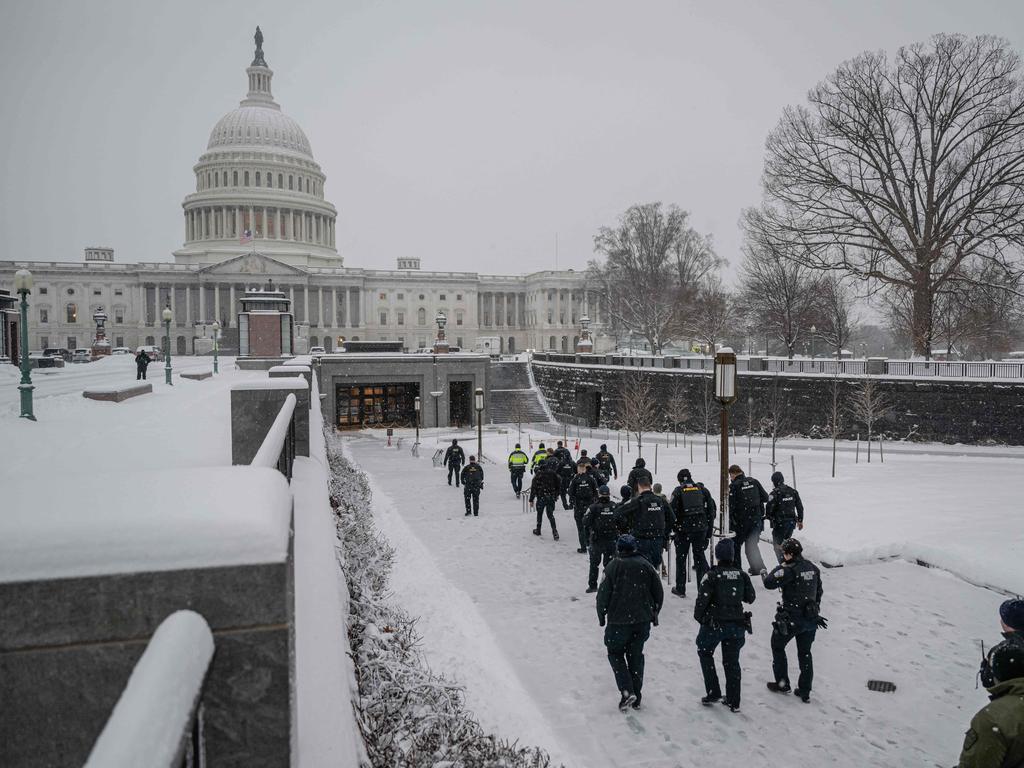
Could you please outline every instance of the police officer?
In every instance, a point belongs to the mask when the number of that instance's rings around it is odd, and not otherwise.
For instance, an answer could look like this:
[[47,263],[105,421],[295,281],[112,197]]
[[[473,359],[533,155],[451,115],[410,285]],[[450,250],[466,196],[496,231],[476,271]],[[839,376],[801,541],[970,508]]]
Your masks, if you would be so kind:
[[779,563],[783,562],[781,547],[782,542],[792,537],[795,528],[803,530],[804,509],[799,493],[791,487],[785,484],[783,473],[776,471],[770,476],[773,487],[766,506],[765,515],[772,527],[773,546]]
[[767,683],[768,690],[779,693],[787,693],[791,690],[785,647],[791,639],[795,639],[800,673],[795,694],[805,703],[809,702],[813,676],[813,662],[811,649],[818,627],[827,628],[827,621],[818,615],[823,591],[819,568],[802,556],[802,546],[798,540],[790,538],[780,544],[784,561],[771,572],[764,571],[762,575],[764,586],[769,589],[781,588],[782,594],[773,625],[771,644],[775,681]]
[[635,538],[624,534],[617,541],[616,549],[617,555],[607,566],[597,594],[596,605],[600,627],[605,627],[604,642],[620,696],[619,709],[624,712],[631,706],[635,709],[640,709],[644,672],[644,644],[649,637],[651,625],[658,626],[658,617],[663,601],[663,590],[658,573],[645,558],[639,555]]
[[594,457],[600,465],[600,469],[607,479],[613,478],[617,480],[617,468],[614,456],[607,449],[607,444],[602,444],[599,451]]
[[516,495],[517,499],[521,497],[523,478],[530,460],[526,453],[522,450],[520,444],[516,443],[515,448],[510,454],[508,458],[508,467],[510,474],[512,488]]
[[991,701],[975,715],[965,736],[958,768],[989,768],[1024,765],[1024,682],[1024,654],[1020,645],[1007,640],[996,645],[990,654],[992,682],[987,688]]
[[449,446],[445,453],[443,464],[448,466],[448,484],[451,485],[454,474],[456,487],[460,485],[460,471],[465,461],[465,455],[462,448],[458,444],[457,440],[453,438],[451,446]]
[[601,469],[599,464],[596,459],[588,459],[589,463],[587,469],[588,473],[592,475],[599,486],[602,485],[606,485],[608,481],[608,477]]
[[[1001,630],[1004,642],[1017,645],[1024,654],[1024,600],[1017,598],[1004,601],[1000,606],[999,613]],[[997,646],[993,646],[989,653],[982,661],[979,675],[982,685],[989,688],[995,685],[991,667],[991,655]]]
[[476,456],[470,455],[468,465],[462,469],[461,478],[463,488],[466,510],[465,516],[469,516],[472,512],[473,516],[478,516],[480,492],[483,488],[484,473],[481,465],[476,462]]
[[532,457],[530,467],[531,475],[535,472],[538,466],[542,461],[546,460],[548,456],[548,452],[545,448],[544,443],[539,443],[537,448]]
[[546,461],[540,463],[533,477],[528,500],[532,509],[536,506],[537,519],[533,535],[541,536],[541,525],[545,511],[551,527],[553,538],[556,542],[559,538],[554,516],[555,503],[559,493],[559,481],[553,467]]
[[588,539],[585,530],[583,519],[587,510],[597,497],[599,485],[594,477],[587,470],[590,465],[584,458],[576,466],[577,472],[570,482],[567,491],[572,503],[579,541],[578,553],[587,553]]
[[692,551],[698,583],[702,580],[709,567],[705,552],[709,545],[717,507],[711,493],[700,483],[694,482],[689,470],[684,468],[677,475],[678,486],[673,492],[669,503],[674,519],[672,538],[675,544],[676,572],[676,585],[671,589],[672,594],[682,597],[686,595],[686,562],[688,553]]
[[745,548],[749,564],[748,574],[759,574],[765,567],[758,546],[760,533],[763,527],[764,507],[769,497],[761,485],[755,478],[747,478],[740,467],[734,464],[729,467],[728,472],[730,478],[729,493],[729,507],[730,527],[736,543],[736,565],[742,568],[742,557],[741,548]]
[[653,482],[653,478],[649,470],[646,469],[646,461],[641,457],[636,459],[635,466],[630,472],[627,479],[627,483],[630,487],[633,494],[636,495],[638,492],[638,484],[640,479],[645,478],[647,486],[650,487]]
[[615,546],[618,532],[615,514],[616,505],[610,500],[610,491],[607,485],[603,485],[598,488],[598,500],[588,508],[583,517],[584,535],[588,537],[589,559],[589,568],[587,593],[597,592],[597,579],[599,564],[605,568],[615,554]]
[[649,472],[646,477],[641,475],[638,480],[638,494],[633,496],[616,511],[620,521],[620,529],[629,533],[638,540],[638,550],[654,565],[660,569],[662,552],[673,523],[672,512],[663,498],[652,492]]
[[756,597],[751,580],[734,561],[735,546],[732,539],[721,539],[715,547],[716,566],[710,568],[701,582],[694,610],[694,618],[702,625],[695,640],[706,691],[701,703],[708,707],[723,698],[714,660],[714,651],[721,643],[723,665],[726,682],[726,694],[723,702],[733,712],[739,712],[741,685],[740,651],[745,642],[745,633],[749,630],[750,614],[743,611],[743,603],[753,603]]
[[569,492],[569,487],[577,472],[577,466],[572,460],[566,449],[562,448],[562,455],[556,452],[553,457],[557,467],[556,471],[559,477],[560,483],[560,496],[563,509],[567,510],[572,508],[571,499]]
[[571,462],[573,461],[571,453],[567,447],[563,443],[563,441],[559,440],[556,445],[554,455],[558,458],[560,463],[565,462]]

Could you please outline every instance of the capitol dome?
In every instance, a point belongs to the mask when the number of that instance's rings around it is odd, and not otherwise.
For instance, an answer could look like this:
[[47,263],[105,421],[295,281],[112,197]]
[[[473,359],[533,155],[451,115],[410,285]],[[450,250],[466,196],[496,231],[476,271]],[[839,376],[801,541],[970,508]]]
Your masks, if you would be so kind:
[[324,198],[325,175],[314,159],[309,140],[297,122],[283,113],[271,93],[272,72],[264,59],[262,34],[257,26],[255,58],[246,70],[249,91],[237,107],[223,116],[211,131],[206,150],[194,167],[197,188],[182,202],[185,214],[185,244],[174,254],[177,262],[188,264],[214,264],[253,250],[294,266],[338,267],[342,262],[335,247],[336,208]]

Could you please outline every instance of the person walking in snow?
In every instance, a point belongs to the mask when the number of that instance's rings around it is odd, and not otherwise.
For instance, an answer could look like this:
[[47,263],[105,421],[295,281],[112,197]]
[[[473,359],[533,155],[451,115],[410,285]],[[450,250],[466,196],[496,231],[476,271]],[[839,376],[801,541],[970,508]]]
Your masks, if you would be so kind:
[[461,480],[463,488],[466,510],[465,516],[478,516],[480,493],[483,488],[484,474],[482,466],[476,462],[476,456],[470,455],[468,464],[461,470]]
[[147,369],[150,362],[150,358],[145,350],[139,350],[135,358],[137,369],[137,380],[146,380],[147,376]]
[[664,498],[653,493],[648,476],[641,475],[638,480],[638,495],[633,496],[619,508],[620,527],[638,540],[638,549],[656,568],[660,568],[668,534],[673,524],[672,512]]
[[[1004,601],[1000,606],[999,613],[1001,631],[1005,642],[1017,644],[1024,650],[1024,600],[1017,598]],[[988,655],[983,658],[979,672],[980,681],[984,687],[989,688],[995,684],[992,674],[990,656],[997,646],[993,646]]]
[[544,443],[539,443],[537,448],[532,457],[530,465],[530,470],[531,474],[535,473],[539,465],[548,458],[549,453],[545,448]]
[[606,569],[615,554],[615,548],[618,535],[618,526],[615,514],[616,504],[610,500],[610,491],[607,485],[603,485],[598,488],[598,500],[590,505],[583,517],[584,534],[587,538],[589,554],[589,568],[587,593],[596,592],[598,583],[598,569],[600,565]]
[[795,639],[800,673],[794,692],[804,703],[808,703],[813,679],[813,662],[811,649],[818,627],[827,628],[827,622],[819,614],[823,590],[819,568],[802,556],[802,546],[798,540],[790,538],[780,544],[784,562],[771,572],[762,572],[763,585],[768,589],[781,589],[782,594],[773,626],[771,641],[774,681],[767,684],[768,689],[777,693],[788,693],[791,689],[788,674],[788,663],[785,648],[790,640]]
[[965,735],[958,768],[1003,768],[1015,766],[1024,766],[1024,647],[1017,643],[1006,640],[996,646],[989,655],[993,684],[987,688],[991,701],[974,716]]
[[600,468],[606,479],[617,479],[617,468],[614,456],[607,449],[607,444],[602,444],[599,451],[594,457],[599,464]]
[[781,548],[782,542],[792,537],[795,529],[803,530],[804,509],[799,493],[791,487],[785,484],[783,473],[776,471],[771,475],[772,489],[765,510],[765,516],[772,528],[772,539],[778,562],[783,563],[783,556]]
[[517,499],[519,499],[522,491],[523,478],[530,460],[526,453],[522,450],[520,444],[516,443],[515,448],[510,454],[508,458],[508,467],[510,474],[512,488],[515,493]]
[[465,455],[462,448],[458,444],[457,439],[453,439],[451,446],[449,446],[444,455],[443,464],[448,467],[448,486],[452,485],[452,479],[454,474],[456,488],[460,486],[460,474],[462,466],[465,462]]
[[590,463],[582,458],[576,468],[577,472],[569,484],[567,493],[572,502],[579,541],[578,553],[587,553],[588,542],[583,519],[588,508],[597,499],[599,485],[593,475],[587,471]]
[[734,533],[736,566],[742,567],[742,551],[745,547],[749,565],[748,573],[752,575],[759,574],[765,567],[759,548],[759,536],[763,527],[764,507],[769,497],[757,479],[746,477],[740,467],[734,464],[729,467],[728,472],[730,478],[729,493],[729,505],[730,529]]
[[686,593],[687,565],[688,553],[692,551],[698,585],[710,567],[705,554],[709,544],[717,507],[711,493],[700,483],[694,482],[689,470],[684,468],[677,475],[678,486],[673,492],[669,503],[674,519],[672,538],[675,544],[676,572],[676,583],[671,591],[675,596],[684,597]]
[[546,512],[551,527],[552,537],[556,542],[559,538],[554,513],[555,504],[559,494],[559,479],[552,466],[547,462],[541,462],[533,476],[528,500],[531,508],[536,507],[536,526],[533,530],[533,535],[540,536],[543,516]]
[[652,625],[657,626],[664,595],[659,575],[649,561],[638,552],[636,538],[627,534],[618,538],[616,545],[616,556],[607,566],[597,594],[596,607],[600,626],[605,627],[604,642],[620,696],[619,709],[624,712],[630,707],[640,709],[644,674],[644,644],[649,637]]
[[744,644],[750,618],[744,611],[743,603],[753,603],[756,597],[751,579],[735,562],[735,547],[732,539],[721,539],[715,548],[716,566],[710,568],[701,582],[694,608],[694,617],[701,625],[696,640],[697,651],[707,694],[700,701],[707,707],[723,698],[715,665],[714,651],[720,644],[722,648],[722,659],[726,682],[726,694],[723,702],[733,713],[740,710],[741,677],[740,652]]
[[577,465],[572,459],[568,451],[559,444],[559,450],[564,451],[561,454],[556,451],[553,457],[557,467],[556,471],[559,477],[560,483],[560,496],[563,509],[567,510],[572,508],[571,497],[569,490],[570,485],[577,473]]
[[650,472],[646,467],[645,459],[641,457],[636,459],[635,466],[630,472],[627,478],[627,482],[634,497],[638,492],[638,484],[641,479],[646,479],[646,484],[649,489],[653,482],[653,477]]

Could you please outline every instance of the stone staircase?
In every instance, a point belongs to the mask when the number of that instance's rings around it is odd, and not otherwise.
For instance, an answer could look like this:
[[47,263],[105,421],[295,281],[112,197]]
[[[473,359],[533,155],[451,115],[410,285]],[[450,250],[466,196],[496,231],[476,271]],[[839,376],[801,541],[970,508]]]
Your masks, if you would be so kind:
[[493,362],[490,369],[490,421],[495,424],[534,423],[551,423],[548,414],[538,390],[532,386],[527,362]]

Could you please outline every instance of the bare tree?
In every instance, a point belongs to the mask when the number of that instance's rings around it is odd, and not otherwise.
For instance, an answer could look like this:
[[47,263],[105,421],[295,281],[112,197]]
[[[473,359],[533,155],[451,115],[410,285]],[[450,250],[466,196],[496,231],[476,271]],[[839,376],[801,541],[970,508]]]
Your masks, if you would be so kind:
[[657,406],[655,390],[650,376],[638,370],[625,373],[622,378],[618,393],[618,410],[619,420],[625,430],[636,437],[638,455],[642,455],[643,435],[656,429],[663,417]]
[[764,414],[761,419],[761,426],[762,432],[767,433],[770,438],[772,451],[771,464],[774,471],[777,464],[776,455],[776,447],[779,437],[784,435],[789,426],[790,418],[790,404],[788,391],[784,389],[779,375],[775,374],[772,378],[768,390],[763,410]]
[[1017,249],[1024,240],[1024,99],[1019,58],[1006,41],[988,36],[935,35],[929,42],[901,48],[891,63],[882,52],[865,53],[844,64],[809,93],[807,106],[788,107],[767,141],[764,175],[766,228],[788,257],[813,267],[835,270],[879,285],[903,287],[910,294],[910,330],[914,354],[931,356],[935,297],[950,283],[972,280],[960,269],[965,262],[977,258],[1018,276]]
[[818,304],[819,315],[817,323],[817,334],[830,348],[835,349],[837,359],[842,358],[842,351],[847,348],[859,325],[859,317],[856,312],[854,294],[838,275],[830,272],[818,284],[819,297]]
[[704,425],[705,447],[705,461],[709,462],[709,437],[711,430],[711,424],[717,411],[715,408],[717,402],[714,397],[713,386],[713,378],[709,375],[702,375],[702,387],[701,398],[698,404],[699,408],[699,416]]
[[691,417],[692,411],[688,396],[686,385],[681,376],[677,375],[674,379],[669,392],[669,397],[664,409],[664,414],[675,436],[675,444],[678,445],[678,431],[685,428]]
[[891,412],[891,404],[874,378],[867,376],[855,386],[849,403],[848,410],[854,421],[861,424],[866,428],[868,449],[867,458],[870,464],[871,458],[871,441],[877,424]]
[[697,285],[723,263],[715,254],[709,237],[698,234],[688,224],[688,213],[673,205],[663,209],[661,202],[632,206],[621,217],[616,228],[602,227],[594,238],[595,250],[604,260],[593,259],[588,267],[589,277],[613,326],[645,338],[653,354],[660,354],[665,343],[678,333],[684,310],[692,306]]
[[698,290],[696,298],[685,318],[682,330],[708,349],[709,353],[714,354],[716,342],[723,339],[727,331],[735,326],[736,312],[731,296],[722,286],[720,279],[716,277],[705,280]]

